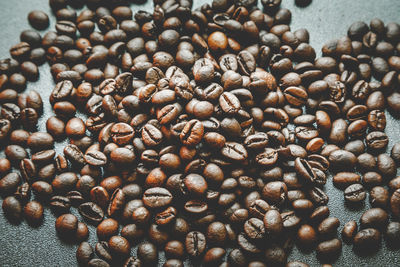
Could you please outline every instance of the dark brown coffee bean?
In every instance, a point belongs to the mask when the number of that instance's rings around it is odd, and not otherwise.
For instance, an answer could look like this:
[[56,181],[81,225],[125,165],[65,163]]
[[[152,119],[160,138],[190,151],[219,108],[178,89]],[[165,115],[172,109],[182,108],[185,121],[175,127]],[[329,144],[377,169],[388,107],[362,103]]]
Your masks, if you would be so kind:
[[388,177],[393,177],[395,176],[397,172],[396,165],[395,161],[387,154],[379,154],[377,158],[377,166],[379,171],[383,176]]
[[50,206],[55,213],[61,214],[68,213],[70,209],[71,205],[71,204],[70,200],[66,197],[60,196],[55,196],[50,199]]
[[283,222],[281,214],[276,210],[271,209],[265,213],[265,215],[263,219],[266,234],[272,236],[277,236],[282,232],[284,225],[283,227]]
[[0,194],[4,196],[13,194],[17,189],[21,182],[21,178],[19,174],[15,172],[11,172],[0,179]]
[[189,255],[193,257],[197,257],[201,255],[205,250],[206,246],[206,239],[204,235],[200,232],[196,231],[192,231],[194,232],[190,232],[186,235],[185,242],[186,250]]
[[221,150],[221,154],[225,157],[230,160],[237,161],[243,161],[247,159],[248,155],[247,151],[244,146],[238,143],[232,142],[226,142],[224,146]]
[[300,243],[307,247],[311,246],[316,242],[317,238],[316,233],[312,226],[305,224],[298,229],[297,234],[297,238]]
[[170,192],[166,189],[161,187],[155,187],[149,189],[144,192],[143,197],[143,201],[145,205],[151,208],[159,208],[170,204],[173,198],[173,197]]
[[344,150],[337,150],[332,152],[329,156],[329,160],[332,166],[332,167],[340,169],[352,169],[355,165],[357,161],[357,160],[356,156],[352,153]]
[[186,124],[181,133],[180,136],[181,141],[184,145],[193,146],[197,145],[201,140],[203,138],[204,132],[204,127],[202,123],[200,121],[196,120],[191,120]]
[[265,234],[265,227],[263,221],[259,219],[255,218],[251,218],[244,223],[244,231],[247,236],[251,239],[260,239],[264,238]]
[[20,201],[15,197],[13,196],[9,196],[4,199],[2,204],[2,208],[5,216],[10,222],[15,223],[19,223],[21,219],[23,206],[22,206]]
[[329,258],[338,257],[340,253],[342,248],[342,243],[340,239],[335,238],[330,240],[322,242],[318,245],[316,249],[317,253],[317,257],[322,258],[320,259],[325,259]]
[[363,186],[360,184],[352,184],[345,189],[344,193],[344,197],[346,201],[353,203],[357,203],[362,201],[365,200],[366,196],[366,193]]
[[229,92],[224,92],[219,98],[219,103],[223,111],[228,114],[236,114],[239,110],[241,106],[240,107],[240,102],[238,98],[236,96]]
[[102,221],[104,216],[104,213],[102,209],[96,204],[92,202],[88,202],[81,204],[78,209],[79,213],[86,219],[91,222],[96,223],[98,223]]
[[387,226],[388,220],[388,215],[386,211],[380,208],[372,208],[364,212],[360,219],[360,226],[363,228],[368,228],[370,227],[378,229],[382,229]]
[[78,224],[78,220],[76,216],[72,214],[64,214],[57,218],[55,225],[58,234],[64,239],[71,239],[72,235],[74,237],[77,230]]
[[38,226],[43,220],[43,212],[44,210],[42,204],[36,201],[31,201],[26,204],[24,208],[24,216],[28,223],[29,224],[34,226]]
[[394,216],[396,217],[400,217],[400,189],[396,189],[393,193],[390,199],[390,204],[391,210]]
[[354,237],[354,247],[357,249],[366,249],[370,250],[375,248],[378,247],[381,237],[381,235],[379,231],[375,229],[371,228],[365,228],[367,229],[360,230]]
[[110,202],[107,211],[108,216],[113,217],[117,217],[122,210],[125,204],[125,196],[122,190],[122,189],[119,188],[115,190],[110,199]]
[[312,189],[308,190],[308,195],[312,202],[320,206],[321,205],[325,205],[328,203],[329,199],[328,195],[321,189],[317,187],[313,187]]
[[299,87],[292,86],[285,89],[284,92],[285,97],[288,103],[297,107],[304,105],[306,101],[308,96],[306,91],[303,89]]
[[278,158],[278,153],[275,149],[269,148],[265,148],[263,152],[257,155],[255,160],[256,160],[257,163],[264,166],[271,166],[275,164],[277,162]]
[[79,246],[76,252],[76,257],[79,264],[88,264],[89,261],[94,257],[94,253],[93,249],[88,242],[82,242]]
[[144,143],[149,146],[155,146],[161,143],[163,136],[162,132],[157,128],[154,126],[150,124],[147,124],[143,127],[142,132],[142,138]]
[[398,242],[399,238],[399,223],[397,222],[390,222],[387,226],[385,234],[385,237],[388,243],[388,245],[396,247],[395,243]]
[[239,69],[242,73],[246,75],[250,75],[255,69],[256,65],[255,62],[255,60],[252,54],[247,51],[243,51],[238,54],[237,58]]
[[155,245],[149,242],[144,242],[140,244],[139,244],[137,252],[138,257],[143,264],[154,264],[158,259],[158,253],[157,249]]
[[382,132],[378,131],[373,131],[375,132],[370,132],[366,137],[366,141],[368,148],[372,149],[373,150],[380,150],[386,147],[388,143],[388,138],[386,134]]
[[86,163],[85,160],[83,152],[75,145],[71,144],[68,144],[64,149],[64,154],[66,157],[68,159],[74,163],[83,165],[84,164]]

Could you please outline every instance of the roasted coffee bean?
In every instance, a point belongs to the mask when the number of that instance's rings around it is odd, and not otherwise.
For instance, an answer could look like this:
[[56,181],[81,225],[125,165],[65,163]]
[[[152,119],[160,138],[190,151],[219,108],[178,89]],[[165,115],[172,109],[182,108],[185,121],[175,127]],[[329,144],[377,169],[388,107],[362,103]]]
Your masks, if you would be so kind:
[[363,186],[360,184],[352,184],[345,189],[344,193],[344,197],[346,201],[353,203],[361,202],[361,201],[365,200],[366,196],[366,193]]
[[95,246],[95,251],[98,256],[103,259],[109,262],[113,261],[112,260],[112,255],[111,255],[109,246],[107,242],[105,241],[99,241]]
[[240,71],[244,74],[249,76],[255,69],[256,68],[256,64],[255,59],[251,53],[247,51],[243,50],[245,51],[241,51],[237,56],[237,60],[239,68]]
[[112,195],[110,199],[110,202],[107,211],[108,216],[112,217],[110,216],[116,217],[121,212],[123,207],[125,204],[125,196],[122,190],[123,189],[116,189]]
[[322,236],[327,236],[331,235],[336,232],[337,228],[339,227],[340,223],[339,219],[338,219],[334,217],[329,217],[325,219],[318,225],[318,233]]
[[74,207],[75,207],[79,206],[83,201],[84,203],[84,199],[82,195],[79,191],[71,191],[67,193],[66,196],[70,201]]
[[259,219],[255,218],[251,218],[244,223],[244,231],[247,236],[251,239],[260,239],[264,238],[265,234],[265,227],[263,221]]
[[35,10],[35,11],[30,12],[28,16],[28,20],[32,27],[33,27],[39,30],[43,30],[46,29],[49,25],[49,18],[47,14],[42,11]]
[[21,182],[21,178],[19,174],[15,172],[11,172],[0,179],[0,194],[4,196],[13,194],[17,189]]
[[362,228],[366,228],[370,227],[378,229],[382,229],[387,225],[388,221],[388,215],[386,211],[380,208],[373,208],[364,212],[360,219],[360,224]]
[[334,168],[343,169],[352,169],[355,165],[357,161],[357,160],[356,156],[352,153],[345,150],[337,150],[332,152],[329,156],[329,160],[331,164]]
[[102,166],[106,165],[107,161],[107,157],[102,152],[98,151],[88,151],[84,156],[85,162],[92,166]]
[[57,218],[55,225],[57,232],[62,238],[67,239],[71,239],[72,235],[74,237],[77,230],[78,224],[78,220],[76,216],[72,214],[64,214]]
[[147,124],[143,127],[142,132],[142,138],[144,143],[149,146],[155,146],[161,143],[163,136],[162,132],[157,128],[154,126],[150,124]]
[[394,161],[398,164],[400,163],[400,143],[395,143],[397,144],[394,144],[391,150],[391,156]]
[[282,231],[284,226],[283,221],[283,219],[281,215],[278,211],[271,209],[265,213],[263,220],[266,234],[272,236],[278,236]]
[[154,264],[158,259],[158,253],[157,249],[155,245],[149,242],[144,242],[140,244],[139,244],[137,252],[138,257],[143,264]]
[[357,249],[372,250],[377,248],[379,244],[381,237],[381,235],[379,231],[373,228],[365,228],[367,229],[360,230],[354,237],[354,247]]
[[381,186],[376,186],[372,188],[370,192],[370,199],[369,197],[370,202],[373,207],[377,207],[386,208],[389,202],[390,195],[389,194],[388,190]]
[[89,261],[94,257],[94,253],[93,249],[88,242],[82,242],[79,246],[76,252],[76,258],[79,264],[88,264]]
[[151,208],[159,208],[170,204],[173,198],[172,194],[166,189],[161,187],[156,187],[148,189],[144,192],[143,197],[143,201],[145,205]]
[[194,232],[190,232],[186,235],[185,242],[186,250],[189,255],[193,257],[197,257],[201,255],[205,250],[206,246],[206,239],[204,235],[200,232],[196,231],[192,231]]
[[342,241],[336,238],[330,240],[322,242],[318,245],[316,249],[317,253],[317,257],[324,259],[338,257],[341,251],[342,247]]
[[372,131],[374,132],[370,132],[366,137],[366,141],[367,147],[371,149],[372,150],[380,150],[386,148],[387,144],[388,146],[388,141],[389,141],[387,136],[385,133],[378,131]]
[[31,201],[27,203],[24,208],[24,216],[28,223],[29,224],[35,226],[37,226],[42,223],[43,219],[43,214],[44,210],[42,204],[36,201]]
[[315,230],[310,225],[304,224],[298,229],[297,234],[297,238],[300,243],[306,247],[311,246],[316,242],[317,238]]
[[394,160],[387,154],[379,154],[377,158],[377,166],[379,171],[383,176],[388,177],[393,177],[395,176],[397,172],[396,168],[396,164]]
[[21,203],[17,198],[13,196],[9,196],[4,199],[2,204],[2,208],[5,216],[10,222],[15,223],[19,223],[22,217],[22,215],[23,207]]
[[256,156],[256,162],[261,165],[264,166],[271,166],[275,164],[277,162],[278,158],[278,153],[275,149],[269,148],[265,148],[264,151]]
[[91,222],[95,223],[99,223],[103,220],[104,214],[103,210],[96,204],[92,202],[87,202],[82,204],[81,204],[78,209],[79,213],[86,219]]
[[66,197],[60,196],[55,196],[50,199],[50,206],[54,212],[61,214],[68,213],[70,209],[71,205],[71,204],[70,200]]
[[320,206],[321,205],[325,205],[328,203],[329,199],[328,195],[321,189],[317,187],[313,187],[312,189],[308,190],[308,194],[310,199],[316,204]]
[[68,159],[74,163],[83,165],[84,164],[86,163],[85,160],[84,154],[82,152],[76,145],[70,144],[64,148],[64,154],[66,157]]
[[397,247],[396,242],[398,242],[400,236],[399,232],[400,234],[399,228],[400,230],[400,226],[398,222],[390,222],[387,226],[386,228],[385,237],[389,245],[396,247]]
[[8,135],[11,131],[11,122],[9,120],[5,119],[0,119],[0,141],[1,141],[8,137]]
[[396,189],[393,193],[390,199],[390,204],[391,210],[394,216],[396,217],[400,217],[400,189]]
[[120,257],[124,259],[128,256],[129,256],[131,247],[128,241],[124,237],[115,235],[116,236],[113,236],[109,239],[108,244],[110,251],[111,255],[112,255],[115,257]]
[[294,168],[295,166],[296,173],[302,178],[308,182],[314,183],[316,182],[318,177],[317,176],[315,172],[312,168],[307,160],[303,159],[299,158],[296,158]]

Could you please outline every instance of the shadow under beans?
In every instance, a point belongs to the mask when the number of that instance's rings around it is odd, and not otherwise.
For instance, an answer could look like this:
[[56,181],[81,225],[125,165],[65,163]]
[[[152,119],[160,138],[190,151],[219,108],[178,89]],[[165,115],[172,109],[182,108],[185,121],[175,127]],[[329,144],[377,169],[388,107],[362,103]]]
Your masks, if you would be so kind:
[[315,243],[311,245],[306,245],[299,243],[301,242],[296,241],[296,246],[299,251],[303,253],[308,255],[309,254],[313,253],[313,251],[314,251],[317,244]]
[[317,254],[317,259],[322,263],[331,264],[335,263],[338,259],[341,253],[342,252],[336,252],[336,253],[329,255],[321,255]]
[[351,202],[345,201],[345,206],[348,210],[353,211],[357,211],[365,209],[365,199],[364,201],[358,202],[353,202],[355,203]]
[[295,0],[295,4],[298,6],[303,8],[306,7],[312,3],[312,0]]
[[358,247],[354,245],[353,246],[352,251],[357,255],[361,257],[367,258],[371,258],[378,253],[378,252],[381,248],[382,247],[380,243],[377,245],[375,245]]

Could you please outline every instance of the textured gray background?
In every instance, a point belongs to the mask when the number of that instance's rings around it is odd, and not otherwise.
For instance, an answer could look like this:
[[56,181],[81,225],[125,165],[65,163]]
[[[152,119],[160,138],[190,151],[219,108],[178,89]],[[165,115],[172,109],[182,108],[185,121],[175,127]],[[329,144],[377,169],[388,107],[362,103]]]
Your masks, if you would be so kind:
[[[362,20],[367,22],[374,17],[379,17],[386,23],[392,21],[400,23],[400,0],[314,0],[311,5],[305,8],[296,7],[293,0],[283,0],[282,6],[288,8],[292,11],[292,18],[291,29],[307,28],[311,36],[311,43],[319,56],[322,44],[327,40],[346,34],[347,28],[353,21]],[[75,254],[76,246],[65,244],[57,239],[54,227],[55,217],[46,208],[44,224],[38,228],[31,228],[24,222],[17,227],[8,223],[0,210],[0,266],[76,266]],[[9,57],[8,48],[19,41],[19,35],[21,31],[30,28],[26,18],[30,10],[39,9],[51,14],[48,4],[48,0],[0,0],[0,23],[1,27],[0,48],[0,58]],[[362,257],[355,255],[352,251],[352,246],[344,244],[342,254],[333,265],[338,266],[400,266],[400,250],[389,250],[382,241],[382,247],[377,253]],[[331,215],[339,218],[341,222],[340,231],[345,222],[353,219],[358,221],[363,209],[351,210],[344,205],[342,192],[333,187],[329,180],[326,189],[330,199],[329,204]],[[45,104],[44,109],[44,115],[39,122],[39,130],[45,131],[45,120],[52,114],[51,107],[48,103],[48,97],[54,85],[48,67],[43,65],[40,69],[40,81],[28,84],[28,89],[34,89],[40,92]],[[321,265],[316,259],[315,253],[302,254],[295,248],[289,256],[289,260],[300,260],[314,266]],[[388,115],[387,132],[392,140],[399,140],[400,132],[400,123]],[[134,12],[142,8],[152,9],[152,1],[151,0],[140,6],[131,6]],[[93,245],[96,239],[95,228],[90,227],[90,235],[89,242]],[[195,7],[212,0],[194,0]],[[51,16],[51,27],[54,27],[54,16]],[[57,145],[59,152],[62,144]],[[136,256],[136,250],[131,253]],[[366,201],[366,208],[370,204]],[[393,144],[391,140],[389,147]]]

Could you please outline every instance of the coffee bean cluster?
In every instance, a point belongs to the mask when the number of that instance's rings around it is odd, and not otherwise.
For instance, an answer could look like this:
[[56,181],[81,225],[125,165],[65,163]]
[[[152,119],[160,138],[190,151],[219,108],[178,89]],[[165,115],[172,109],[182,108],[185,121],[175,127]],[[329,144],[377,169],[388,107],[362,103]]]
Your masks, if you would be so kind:
[[[400,176],[396,177],[400,158],[400,143],[393,145],[390,155],[385,152],[390,141],[385,133],[387,108],[396,117],[400,111],[400,24],[373,19],[369,25],[359,21],[350,26],[347,35],[323,45],[321,58],[309,44],[309,34],[306,29],[290,30],[291,11],[280,7],[281,0],[262,0],[258,9],[256,0],[215,0],[194,10],[191,0],[155,0],[153,13],[140,10],[133,14],[129,2],[93,0],[79,1],[49,0],[57,20],[54,30],[43,35],[32,29],[21,33],[20,42],[10,49],[11,57],[0,61],[0,98],[1,104],[0,137],[6,157],[0,159],[0,192],[4,198],[2,207],[5,215],[14,224],[24,218],[32,226],[41,225],[45,205],[57,215],[55,226],[58,236],[64,241],[80,244],[75,255],[81,266],[151,266],[159,263],[159,252],[163,251],[167,260],[163,266],[182,266],[186,263],[219,266],[309,266],[305,263],[286,261],[295,241],[301,249],[315,249],[322,263],[340,256],[343,241],[354,244],[354,250],[377,250],[383,233],[389,245],[400,243]],[[333,175],[332,183],[342,190],[345,203],[359,209],[368,197],[373,208],[365,211],[359,221],[341,222],[330,214],[327,195],[324,190],[330,171]],[[49,62],[55,83],[49,99],[55,113],[46,122],[47,132],[38,132],[36,128],[43,109],[43,101],[39,93],[31,89],[24,91],[28,82],[39,78],[38,65]],[[32,11],[27,18],[34,29],[43,30],[49,26],[49,17],[41,11]],[[92,245],[85,241],[89,234],[87,224],[95,224],[98,243]],[[54,143],[69,140],[60,155],[55,152]],[[70,212],[74,207],[79,213],[79,218]],[[138,251],[134,257],[130,250],[136,246]],[[296,1],[301,6],[311,1]],[[74,9],[87,5],[78,13]],[[336,235],[341,227],[341,239]]]

